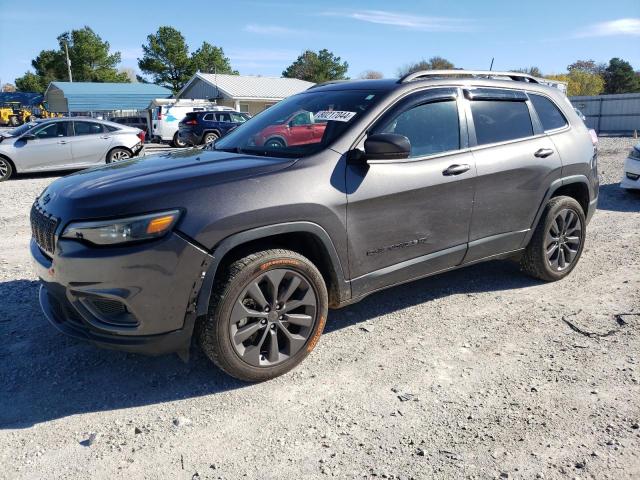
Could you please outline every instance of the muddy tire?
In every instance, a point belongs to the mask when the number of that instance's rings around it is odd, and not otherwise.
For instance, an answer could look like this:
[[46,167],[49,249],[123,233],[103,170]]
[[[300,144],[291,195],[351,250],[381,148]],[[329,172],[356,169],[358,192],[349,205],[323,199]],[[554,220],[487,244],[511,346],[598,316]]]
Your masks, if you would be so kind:
[[264,381],[286,373],[300,363],[316,346],[324,328],[328,307],[327,290],[321,273],[307,258],[295,252],[281,249],[272,249],[255,253],[240,259],[225,267],[215,282],[207,316],[198,325],[196,334],[203,351],[217,366],[230,375],[244,381],[255,382]]

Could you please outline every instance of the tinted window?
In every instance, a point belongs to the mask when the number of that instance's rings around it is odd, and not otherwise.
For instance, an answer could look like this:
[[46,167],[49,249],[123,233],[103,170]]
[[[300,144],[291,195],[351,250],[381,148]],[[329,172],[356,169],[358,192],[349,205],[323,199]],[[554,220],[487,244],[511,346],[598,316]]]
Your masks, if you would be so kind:
[[459,122],[456,101],[444,101],[440,102],[423,104],[412,108],[403,112],[383,126],[381,132],[398,134],[406,136],[411,144],[411,152],[410,157],[417,157],[460,149],[460,143]]
[[104,125],[104,126],[108,132],[113,132],[119,130],[117,127],[109,125]]
[[230,122],[231,120],[230,115],[227,113],[221,113],[217,114],[218,121],[223,122]]
[[74,122],[75,134],[76,136],[87,135],[91,135],[103,133],[103,129],[101,124],[96,123],[92,122],[79,122]]
[[67,128],[68,122],[57,122],[50,124],[39,130],[35,134],[37,138],[50,138],[63,137],[67,136]]
[[208,121],[214,121],[214,115],[211,113],[204,115],[203,120]]
[[567,124],[566,120],[556,105],[550,100],[544,96],[533,94],[529,94],[535,109],[545,131],[551,130],[563,127]]
[[528,137],[533,135],[533,129],[527,104],[519,101],[471,101],[471,107],[478,145],[480,145]]
[[231,113],[230,115],[233,122],[242,123],[246,121],[247,119],[247,117],[243,115],[236,113]]

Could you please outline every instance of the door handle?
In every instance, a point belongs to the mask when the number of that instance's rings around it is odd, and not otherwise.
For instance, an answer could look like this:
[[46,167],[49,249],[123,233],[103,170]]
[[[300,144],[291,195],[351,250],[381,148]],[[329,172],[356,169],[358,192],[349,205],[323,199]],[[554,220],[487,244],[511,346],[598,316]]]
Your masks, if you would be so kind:
[[109,139],[112,137],[108,136],[102,136],[99,138],[104,139]]
[[455,164],[450,166],[441,173],[445,176],[459,175],[466,172],[471,168],[469,164]]
[[547,148],[541,148],[534,153],[534,156],[540,158],[545,158],[553,154],[554,150]]
[[62,140],[57,142],[58,144],[62,144],[63,145],[69,143],[66,141]]

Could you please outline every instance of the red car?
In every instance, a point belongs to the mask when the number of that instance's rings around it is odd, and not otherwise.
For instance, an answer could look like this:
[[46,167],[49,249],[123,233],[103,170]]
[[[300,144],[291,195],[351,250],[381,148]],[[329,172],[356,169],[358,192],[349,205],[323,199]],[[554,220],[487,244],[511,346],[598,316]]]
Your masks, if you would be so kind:
[[315,123],[313,113],[306,111],[298,111],[287,118],[280,123],[270,125],[256,135],[254,140],[256,146],[264,146],[272,148],[283,148],[289,146],[302,145],[312,143],[319,143],[323,136],[326,126],[326,122]]

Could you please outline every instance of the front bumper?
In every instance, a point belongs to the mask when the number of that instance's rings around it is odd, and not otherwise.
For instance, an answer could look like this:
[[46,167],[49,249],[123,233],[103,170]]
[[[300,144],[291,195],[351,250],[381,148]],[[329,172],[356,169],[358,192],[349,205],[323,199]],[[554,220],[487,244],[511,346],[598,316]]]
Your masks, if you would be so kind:
[[60,331],[75,338],[89,341],[99,346],[153,355],[188,351],[195,321],[195,302],[206,270],[212,257],[175,232],[159,240],[138,245],[103,248],[90,247],[76,241],[63,239],[58,240],[55,254],[51,257],[44,253],[32,238],[30,247],[36,271],[41,280],[40,303],[47,319]]
[[[636,160],[631,158],[626,158],[624,166],[623,173],[620,185],[622,188],[629,189],[640,189],[640,160]],[[639,176],[634,179],[635,175]]]

